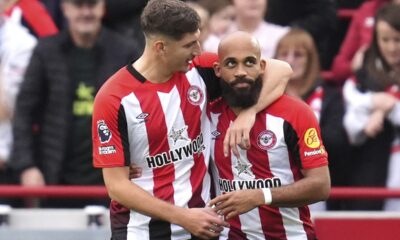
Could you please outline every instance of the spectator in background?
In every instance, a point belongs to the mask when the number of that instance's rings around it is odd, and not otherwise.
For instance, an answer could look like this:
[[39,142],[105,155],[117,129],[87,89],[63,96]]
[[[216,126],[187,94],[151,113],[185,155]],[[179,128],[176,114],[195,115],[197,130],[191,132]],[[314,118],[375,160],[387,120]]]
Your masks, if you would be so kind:
[[210,16],[208,26],[209,33],[207,37],[203,42],[202,47],[208,51],[217,52],[217,50],[213,44],[221,38],[227,31],[230,25],[234,22],[235,14],[235,10],[230,0],[222,0],[218,1],[212,0],[198,0],[197,3],[203,7],[208,10]]
[[62,13],[61,9],[60,4],[62,0],[40,0],[45,7],[55,23],[59,30],[63,30],[64,28],[65,23],[65,19]]
[[[391,3],[386,5],[379,10],[375,18],[372,41],[370,47],[366,50],[364,59],[360,69],[355,73],[355,77],[345,82],[344,89],[344,95],[347,107],[344,119],[344,124],[351,143],[355,146],[352,161],[356,168],[353,171],[351,184],[355,186],[400,187],[399,175],[400,171],[400,154],[399,150],[400,144],[399,136],[400,116],[400,41],[400,5]],[[384,201],[378,200],[376,201],[352,201],[352,209],[361,210],[382,210]],[[400,210],[399,200],[392,200],[387,202],[386,209],[395,210]]]
[[32,51],[36,44],[36,40],[20,22],[16,19],[5,15],[4,13],[7,2],[6,0],[0,0],[0,137],[0,184],[12,183],[11,175],[7,165],[12,145],[12,128],[11,123],[14,111],[15,98],[18,93],[21,84],[23,80],[23,76],[30,59]]
[[200,18],[200,28],[199,26],[200,34],[199,41],[201,46],[203,46],[204,43],[207,38],[208,38],[210,25],[209,26],[209,22],[210,16],[208,10],[201,5],[195,2],[190,1],[186,3],[188,4],[188,6],[192,8],[196,11]]
[[140,22],[140,15],[148,0],[106,0],[106,14],[103,20],[105,26],[129,38],[139,53],[143,51],[145,45],[145,41],[144,36],[141,29]]
[[[231,23],[225,34],[234,32],[238,30],[250,33],[260,42],[262,50],[262,58],[269,58],[273,56],[278,41],[289,29],[288,27],[284,27],[263,21],[263,19],[267,8],[268,0],[255,0],[251,1],[245,0],[233,0],[233,5],[235,9],[235,21]],[[204,50],[209,51],[216,52],[219,43],[222,37],[214,37],[210,36],[206,41],[204,46]]]
[[[62,0],[62,10],[68,22],[68,28],[54,36],[41,39],[34,51],[24,79],[16,105],[14,123],[14,136],[15,142],[10,163],[11,167],[20,174],[21,184],[25,186],[38,186],[59,184],[64,185],[84,185],[103,184],[100,170],[92,169],[91,140],[91,120],[94,97],[97,91],[106,79],[115,71],[135,57],[135,48],[129,41],[103,27],[101,22],[105,9],[105,0]],[[67,200],[58,205],[65,207],[81,207],[88,202]],[[36,126],[34,132],[32,126]]]
[[[341,92],[341,88],[327,82],[323,81],[320,75],[320,66],[317,48],[311,35],[304,30],[294,28],[281,38],[277,47],[275,58],[289,63],[293,70],[293,74],[287,85],[286,92],[287,94],[301,99],[309,105],[315,114],[320,124],[323,142],[329,155],[330,170],[333,186],[348,186],[349,178],[352,173],[349,168],[351,162],[349,157],[351,150],[342,121],[344,113],[344,104]],[[346,209],[346,202],[342,201],[333,201],[329,200],[326,207],[331,210],[337,210]],[[324,208],[320,202],[316,205],[311,205],[311,210],[323,210]]]
[[354,14],[346,35],[341,45],[339,53],[335,57],[332,67],[333,79],[337,84],[342,84],[350,77],[361,67],[366,49],[368,48],[372,38],[372,34],[374,23],[374,18],[375,14],[380,7],[389,2],[396,4],[400,4],[400,0],[371,0],[364,3],[358,8]]
[[310,33],[317,44],[318,50],[323,69],[329,68],[332,53],[329,52],[331,48],[329,44],[330,39],[333,35],[336,29],[337,21],[336,10],[334,0],[301,0],[303,1],[295,0],[268,0],[268,10],[266,13],[266,21],[277,25],[285,26],[298,27],[304,29]]

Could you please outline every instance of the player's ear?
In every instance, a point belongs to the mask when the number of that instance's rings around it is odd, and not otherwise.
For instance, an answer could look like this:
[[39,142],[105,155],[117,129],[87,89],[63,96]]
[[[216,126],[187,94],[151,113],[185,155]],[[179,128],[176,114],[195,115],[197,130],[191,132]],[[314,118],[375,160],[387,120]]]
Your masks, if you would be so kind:
[[156,52],[156,53],[160,54],[164,54],[165,50],[165,45],[166,45],[165,41],[161,40],[156,40],[153,45]]
[[213,66],[215,74],[218,78],[219,77],[221,76],[220,70],[221,71],[220,65],[219,62],[214,62]]
[[260,62],[260,69],[262,74],[265,73],[266,69],[267,62],[265,61],[267,60],[261,59]]

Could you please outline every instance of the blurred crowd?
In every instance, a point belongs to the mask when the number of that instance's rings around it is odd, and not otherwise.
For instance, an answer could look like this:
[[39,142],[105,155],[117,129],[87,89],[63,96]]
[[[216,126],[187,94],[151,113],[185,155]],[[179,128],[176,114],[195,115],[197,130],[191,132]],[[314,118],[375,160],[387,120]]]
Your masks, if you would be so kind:
[[[302,0],[193,0],[188,2],[198,13],[202,20],[200,41],[204,51],[216,52],[221,39],[229,33],[239,30],[251,33],[260,41],[263,58],[275,58],[288,62],[294,71],[285,93],[303,99],[313,110],[319,121],[325,146],[328,153],[332,186],[366,186],[400,188],[400,88],[400,0]],[[106,79],[113,73],[139,56],[145,44],[140,25],[140,13],[148,1],[139,0],[0,0],[0,184],[20,184],[26,186],[65,185],[104,185],[100,170],[92,168],[91,123],[94,96]],[[400,200],[388,199],[375,201],[331,200],[314,207],[319,209],[338,210],[400,210]],[[82,207],[88,204],[108,205],[108,199],[53,200],[49,199],[0,199],[0,203],[8,203],[17,207],[29,206],[52,207]],[[337,12],[343,8],[353,8],[355,12],[350,19],[339,19]],[[323,70],[332,73],[322,75]]]

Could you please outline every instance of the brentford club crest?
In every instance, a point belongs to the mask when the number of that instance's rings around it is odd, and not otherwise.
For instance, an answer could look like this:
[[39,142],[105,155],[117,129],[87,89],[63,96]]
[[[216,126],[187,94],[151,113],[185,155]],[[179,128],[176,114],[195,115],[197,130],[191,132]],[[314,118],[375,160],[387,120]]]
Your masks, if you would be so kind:
[[199,87],[193,85],[193,86],[190,87],[187,92],[187,97],[190,103],[194,105],[199,105],[203,102],[204,96],[203,92],[202,91]]
[[257,144],[260,148],[264,150],[268,150],[275,146],[275,145],[277,141],[276,135],[271,131],[269,130],[265,130],[259,134],[257,140]]

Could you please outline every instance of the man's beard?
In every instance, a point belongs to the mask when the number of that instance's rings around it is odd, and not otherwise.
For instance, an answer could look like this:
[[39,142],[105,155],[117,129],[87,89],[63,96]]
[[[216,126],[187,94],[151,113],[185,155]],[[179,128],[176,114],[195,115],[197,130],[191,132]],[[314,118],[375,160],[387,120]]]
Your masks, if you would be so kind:
[[[230,107],[247,108],[253,106],[258,100],[261,91],[262,85],[262,77],[260,74],[254,81],[244,77],[242,78],[236,78],[232,83],[228,83],[221,79],[220,82],[222,90],[222,95],[223,97]],[[242,88],[235,88],[234,86],[239,83],[248,83],[250,87]]]

